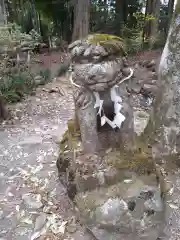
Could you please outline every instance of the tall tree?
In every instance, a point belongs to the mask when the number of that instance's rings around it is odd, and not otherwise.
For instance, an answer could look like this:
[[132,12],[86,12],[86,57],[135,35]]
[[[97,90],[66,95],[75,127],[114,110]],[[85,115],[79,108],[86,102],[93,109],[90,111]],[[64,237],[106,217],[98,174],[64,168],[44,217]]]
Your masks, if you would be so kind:
[[173,13],[175,0],[169,0],[168,5],[168,22],[166,30],[166,34],[167,36],[168,32],[170,25]]
[[153,44],[153,42],[156,37],[158,29],[159,18],[160,12],[160,0],[147,0],[146,5],[146,10],[145,15],[146,17],[151,16],[152,18],[150,20],[146,21],[144,29],[143,34],[143,39],[147,39],[149,43],[150,46],[154,45]]
[[5,9],[5,5],[4,0],[0,0],[0,24],[3,24],[7,22],[7,18]]
[[116,35],[120,35],[124,24],[126,23],[127,15],[127,1],[125,0],[116,0],[115,5],[115,21]]
[[160,0],[153,0],[152,3],[152,12],[153,20],[151,22],[151,30],[149,42],[150,47],[153,47],[154,41],[154,39],[155,41],[158,33],[159,20],[160,12]]
[[[1,90],[0,93],[0,120],[6,119],[8,115],[7,109],[6,109],[5,105],[5,101],[2,95],[1,94]],[[4,25],[5,24],[7,19],[6,16],[5,11],[5,7],[4,0],[0,0],[0,25]]]
[[90,0],[75,0],[74,11],[74,25],[73,30],[72,41],[82,38],[86,37],[88,35],[89,31],[89,24],[90,6]]
[[[164,230],[166,237],[163,236],[163,239],[168,240],[179,239],[180,225],[180,212],[179,208],[180,204],[180,178],[179,174],[180,160],[179,155],[180,157],[180,104],[180,58],[179,60],[180,52],[180,12],[180,0],[178,0],[177,3],[174,16],[171,24],[169,33],[163,53],[160,61],[158,86],[159,88],[154,106],[153,113],[149,126],[150,132],[154,132],[152,139],[153,139],[153,156],[155,160],[165,171],[161,172],[166,172],[165,176],[166,182],[168,179],[168,186],[163,184],[162,189],[166,196],[165,200],[166,210],[165,218],[166,222]],[[171,207],[168,202],[176,204]],[[166,191],[171,189],[171,192]]]

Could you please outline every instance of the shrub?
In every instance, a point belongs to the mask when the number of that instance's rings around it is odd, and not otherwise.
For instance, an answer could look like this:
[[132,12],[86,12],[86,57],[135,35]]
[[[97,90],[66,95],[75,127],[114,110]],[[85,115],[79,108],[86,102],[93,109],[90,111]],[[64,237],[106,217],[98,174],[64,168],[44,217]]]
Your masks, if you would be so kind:
[[135,54],[143,49],[142,38],[142,32],[137,29],[129,29],[128,27],[124,27],[123,31],[122,35],[123,34],[124,43],[126,50],[128,54],[132,54],[136,53]]
[[21,32],[21,28],[18,25],[14,24],[8,24],[6,25],[0,26],[0,47],[6,48],[7,50],[9,49],[13,49],[17,47],[22,48],[27,47],[33,49],[40,43],[41,39],[40,35],[34,30],[30,30],[32,31],[28,34],[24,33]]
[[9,72],[4,75],[1,79],[0,84],[0,89],[1,93],[8,102],[13,103],[19,101],[27,94],[32,91],[35,86],[35,82],[33,76],[27,71],[25,72],[14,70],[11,72]]
[[13,68],[8,70],[10,71],[5,71],[2,75],[1,79],[0,80],[0,91],[3,97],[10,103],[14,103],[19,101],[24,98],[26,94],[31,94],[35,88],[39,85],[43,85],[50,81],[51,77],[51,73],[49,69],[40,70],[39,75],[40,79],[38,82],[35,75],[31,73],[31,72],[30,68],[25,68],[21,67],[23,68]]
[[50,69],[46,68],[47,69],[41,69],[39,73],[39,76],[41,76],[42,80],[40,84],[43,85],[50,81],[51,79],[51,73]]

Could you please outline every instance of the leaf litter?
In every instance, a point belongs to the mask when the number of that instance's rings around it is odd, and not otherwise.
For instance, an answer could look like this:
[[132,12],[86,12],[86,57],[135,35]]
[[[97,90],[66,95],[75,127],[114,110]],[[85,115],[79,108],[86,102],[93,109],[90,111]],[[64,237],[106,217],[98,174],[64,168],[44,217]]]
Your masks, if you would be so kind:
[[[40,238],[48,240],[64,239],[68,225],[68,221],[62,217],[57,212],[57,207],[54,202],[54,199],[56,195],[56,189],[48,189],[50,182],[50,178],[54,176],[56,163],[55,159],[58,155],[58,151],[53,147],[49,146],[47,150],[42,149],[36,153],[36,161],[37,165],[31,165],[29,161],[31,154],[30,152],[26,152],[25,149],[33,141],[27,142],[27,144],[18,145],[17,138],[12,145],[15,152],[11,152],[10,148],[4,150],[5,155],[13,161],[15,160],[19,162],[19,163],[10,168],[11,175],[8,176],[7,183],[11,184],[15,181],[19,182],[19,188],[16,188],[16,193],[20,192],[22,199],[18,200],[14,205],[14,212],[9,213],[9,217],[16,215],[18,222],[30,226],[34,229],[30,239],[32,240]],[[41,113],[41,109],[36,107],[40,102],[35,104],[34,109],[32,106],[29,108],[31,101],[25,99],[25,103],[21,103],[17,104],[17,111],[20,105],[22,116],[14,120],[12,127],[7,125],[3,127],[8,127],[9,134],[14,134],[22,137],[24,133],[26,137],[31,137],[31,133],[38,134],[33,132],[38,130],[40,135],[44,131],[43,135],[52,128],[54,123],[50,126],[48,117],[43,124],[38,124],[40,127],[33,126],[32,123],[36,122],[36,116]],[[42,106],[45,102],[46,111],[51,113],[51,118],[53,121],[52,113],[58,117],[57,121],[59,126],[59,115],[60,111],[55,109],[60,109],[59,105],[66,105],[61,101],[59,101],[59,95],[57,100],[58,107],[51,104],[46,104],[49,101],[46,96],[44,103],[40,96],[41,104]],[[9,197],[14,198],[14,192],[8,189],[7,195],[0,200],[1,205],[9,204]],[[41,171],[44,171],[49,170],[44,178],[41,174]],[[47,157],[52,158],[51,162],[46,162]],[[16,126],[16,121],[21,124],[20,128]],[[6,173],[2,172],[0,176],[5,177]],[[23,208],[24,206],[30,208],[30,209]],[[25,140],[21,141],[25,143]],[[16,170],[14,175],[14,169]],[[45,170],[45,165],[47,166]],[[65,119],[67,119],[66,115]]]

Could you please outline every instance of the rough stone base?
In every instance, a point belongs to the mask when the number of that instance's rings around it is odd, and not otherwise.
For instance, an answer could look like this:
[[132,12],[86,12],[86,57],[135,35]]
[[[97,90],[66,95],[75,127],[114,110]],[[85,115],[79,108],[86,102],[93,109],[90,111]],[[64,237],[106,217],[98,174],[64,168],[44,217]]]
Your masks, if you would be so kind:
[[64,181],[69,190],[68,191],[69,195],[73,200],[78,210],[81,220],[93,233],[97,239],[109,240],[110,239],[116,240],[123,239],[147,239],[156,240],[159,235],[164,219],[164,205],[161,196],[161,192],[154,165],[147,157],[141,153],[132,155],[123,155],[118,151],[112,149],[103,154],[106,156],[89,155],[85,155],[78,151],[74,157],[70,157],[71,152],[67,152],[65,159],[61,158],[61,167],[64,160],[66,168],[62,174],[62,167],[59,171],[60,178]]

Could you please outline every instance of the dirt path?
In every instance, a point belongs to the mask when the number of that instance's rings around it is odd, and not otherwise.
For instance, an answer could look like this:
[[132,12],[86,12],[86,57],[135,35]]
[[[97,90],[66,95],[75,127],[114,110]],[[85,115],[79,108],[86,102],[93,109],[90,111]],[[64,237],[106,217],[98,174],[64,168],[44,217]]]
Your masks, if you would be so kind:
[[[56,161],[59,149],[57,141],[62,135],[66,127],[66,122],[72,115],[72,110],[73,106],[71,96],[67,95],[63,96],[58,92],[58,88],[62,87],[63,83],[63,79],[58,81],[37,89],[36,95],[30,97],[21,103],[19,103],[13,107],[14,117],[13,124],[5,125],[1,125],[0,130],[0,240],[31,240],[35,239],[42,234],[41,239],[61,239],[64,224],[70,229],[69,232],[77,232],[72,235],[76,239],[81,239],[80,235],[81,231],[75,231],[78,229],[74,225],[75,219],[73,217],[72,207],[67,197],[65,189],[60,184],[57,177],[56,168]],[[66,239],[70,239],[68,232],[66,229]],[[48,228],[55,234],[48,234]],[[55,89],[55,93],[49,93],[53,90]]]

